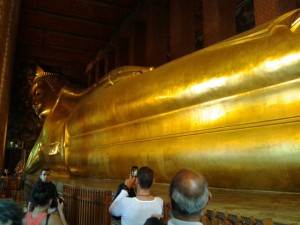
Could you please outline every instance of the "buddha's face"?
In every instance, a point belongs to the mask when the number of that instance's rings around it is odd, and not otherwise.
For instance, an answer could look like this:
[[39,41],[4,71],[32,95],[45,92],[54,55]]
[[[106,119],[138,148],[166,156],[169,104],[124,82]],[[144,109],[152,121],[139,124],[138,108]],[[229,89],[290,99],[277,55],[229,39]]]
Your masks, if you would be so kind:
[[40,118],[45,119],[51,111],[56,101],[57,97],[57,96],[48,84],[47,82],[41,80],[34,83],[31,89],[32,102],[32,106],[34,109],[36,113]]

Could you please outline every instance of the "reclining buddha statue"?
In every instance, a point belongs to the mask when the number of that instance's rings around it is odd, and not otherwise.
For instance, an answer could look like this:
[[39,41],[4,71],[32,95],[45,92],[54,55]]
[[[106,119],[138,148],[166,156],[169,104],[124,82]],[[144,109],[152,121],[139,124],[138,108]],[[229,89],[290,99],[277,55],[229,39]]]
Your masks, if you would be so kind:
[[117,68],[106,75],[101,81],[86,89],[80,89],[62,79],[59,74],[37,73],[32,88],[33,105],[38,115],[45,120],[41,133],[36,142],[27,161],[26,168],[27,173],[33,173],[42,166],[47,166],[57,172],[66,174],[71,177],[86,177],[102,179],[124,179],[132,165],[143,166],[149,165],[155,172],[157,182],[167,183],[178,169],[189,168],[205,174],[211,187],[287,191],[300,191],[300,120],[300,10],[295,10],[259,27],[178,59],[156,68],[132,66]]

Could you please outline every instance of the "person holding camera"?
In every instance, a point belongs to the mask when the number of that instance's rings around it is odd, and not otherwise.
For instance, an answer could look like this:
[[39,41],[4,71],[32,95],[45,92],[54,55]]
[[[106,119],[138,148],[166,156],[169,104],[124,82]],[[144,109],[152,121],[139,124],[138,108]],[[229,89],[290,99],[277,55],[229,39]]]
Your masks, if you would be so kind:
[[[131,174],[129,178],[125,180],[125,183],[121,185],[121,190],[117,197],[113,201],[109,208],[109,212],[114,216],[121,217],[121,225],[133,225],[131,224],[139,225],[143,225],[148,218],[155,216],[159,217],[162,216],[163,210],[163,206],[164,202],[160,197],[156,197],[151,194],[150,189],[153,183],[154,179],[154,174],[152,170],[148,167],[143,167],[138,170],[136,177]],[[135,187],[136,197],[129,197],[128,191],[134,187]]]
[[[49,208],[49,213],[57,211],[57,204],[56,200],[58,197],[59,196],[56,188],[55,184],[50,181],[51,172],[50,169],[46,168],[42,168],[40,172],[39,179],[40,182],[44,182],[49,183],[49,188],[51,188],[53,195],[53,199],[52,203]],[[29,200],[27,210],[28,212],[32,212],[34,208],[33,197],[33,191],[31,191],[29,198]],[[36,182],[35,186],[37,184]]]
[[[59,199],[53,199],[53,188],[52,188],[50,183],[46,182],[38,181],[36,185],[34,187],[32,191],[32,199],[35,206],[32,212],[27,212],[24,219],[23,220],[23,225],[33,225],[37,224],[46,225],[67,225],[66,219],[63,211],[64,203],[59,201]],[[53,213],[51,214],[47,213],[48,209],[54,200],[55,201],[56,201],[58,213]]]

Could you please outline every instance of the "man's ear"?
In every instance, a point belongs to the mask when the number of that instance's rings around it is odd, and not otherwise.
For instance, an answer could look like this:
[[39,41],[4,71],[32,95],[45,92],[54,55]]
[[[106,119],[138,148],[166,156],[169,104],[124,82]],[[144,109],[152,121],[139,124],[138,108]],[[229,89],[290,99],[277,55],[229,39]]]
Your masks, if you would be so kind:
[[206,205],[208,205],[212,198],[212,194],[209,190],[208,200]]

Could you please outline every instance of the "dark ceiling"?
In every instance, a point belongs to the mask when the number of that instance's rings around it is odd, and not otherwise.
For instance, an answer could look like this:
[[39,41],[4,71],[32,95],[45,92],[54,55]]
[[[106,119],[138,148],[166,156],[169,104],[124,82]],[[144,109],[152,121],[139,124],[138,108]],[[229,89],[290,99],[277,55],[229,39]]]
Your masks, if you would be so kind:
[[[102,52],[107,49],[120,32],[134,20],[147,5],[151,0],[22,0],[19,23],[18,37],[16,51],[16,60],[21,63],[30,63],[39,65],[49,72],[58,72],[76,80],[81,77],[85,76],[85,70],[88,64],[96,58],[98,52]],[[246,0],[232,0],[237,4]],[[167,0],[162,1],[169,2]]]
[[19,62],[32,63],[58,70],[67,76],[82,76],[88,63],[95,58],[98,52],[106,47],[110,41],[118,32],[123,23],[129,19],[136,9],[140,7],[142,0],[23,0],[21,6],[16,54],[16,58]]

